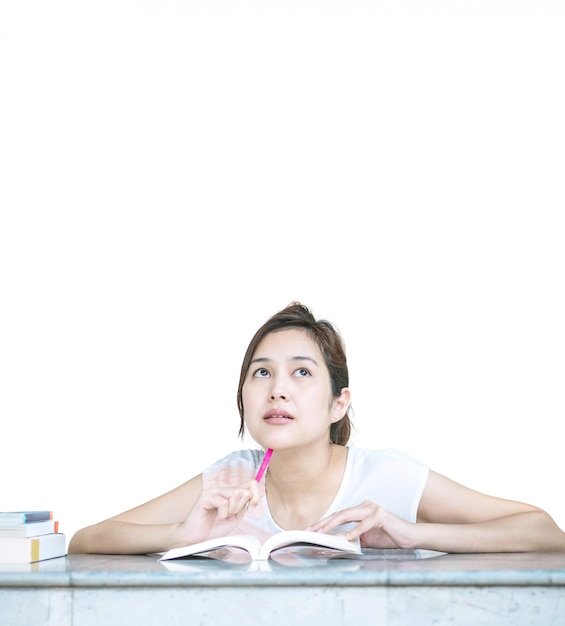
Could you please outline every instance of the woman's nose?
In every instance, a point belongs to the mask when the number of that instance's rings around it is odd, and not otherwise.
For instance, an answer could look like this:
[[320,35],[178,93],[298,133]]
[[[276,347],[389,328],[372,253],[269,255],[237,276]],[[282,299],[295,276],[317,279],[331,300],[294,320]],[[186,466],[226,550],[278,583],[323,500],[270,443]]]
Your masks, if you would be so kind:
[[270,397],[271,397],[272,400],[279,399],[279,398],[285,400],[286,400],[287,395],[282,392],[276,393],[278,392],[273,392]]
[[279,378],[275,378],[277,379],[273,379],[273,384],[271,390],[270,396],[271,400],[280,399],[286,399],[288,393],[285,387],[283,381]]

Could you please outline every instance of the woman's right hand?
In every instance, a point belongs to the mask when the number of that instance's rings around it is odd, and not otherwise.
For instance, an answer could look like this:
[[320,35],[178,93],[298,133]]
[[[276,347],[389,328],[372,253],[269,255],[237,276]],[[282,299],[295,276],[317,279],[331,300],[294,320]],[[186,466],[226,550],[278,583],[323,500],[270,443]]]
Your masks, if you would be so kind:
[[247,512],[260,502],[259,484],[254,479],[237,487],[220,484],[203,490],[193,506],[186,519],[178,526],[178,535],[174,547],[178,547],[230,534]]

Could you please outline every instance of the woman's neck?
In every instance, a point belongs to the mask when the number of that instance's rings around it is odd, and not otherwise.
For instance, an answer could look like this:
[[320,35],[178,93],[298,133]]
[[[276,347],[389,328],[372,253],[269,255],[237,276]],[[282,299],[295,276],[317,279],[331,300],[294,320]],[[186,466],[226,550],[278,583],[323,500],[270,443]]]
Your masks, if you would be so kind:
[[267,499],[272,518],[283,528],[303,528],[317,521],[327,510],[335,498],[342,482],[347,456],[347,447],[332,444],[328,444],[315,450],[301,451],[275,451],[271,460],[266,478]]

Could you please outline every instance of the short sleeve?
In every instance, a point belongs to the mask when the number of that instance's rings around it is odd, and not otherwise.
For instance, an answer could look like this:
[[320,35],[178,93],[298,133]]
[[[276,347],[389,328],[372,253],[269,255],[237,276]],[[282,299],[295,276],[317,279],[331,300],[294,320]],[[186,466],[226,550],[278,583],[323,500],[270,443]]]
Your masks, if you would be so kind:
[[396,515],[408,521],[416,522],[418,507],[426,484],[430,467],[399,450],[391,449],[374,450],[351,447],[348,454],[348,464],[340,492],[334,503],[337,509],[355,506],[366,500],[370,500]]

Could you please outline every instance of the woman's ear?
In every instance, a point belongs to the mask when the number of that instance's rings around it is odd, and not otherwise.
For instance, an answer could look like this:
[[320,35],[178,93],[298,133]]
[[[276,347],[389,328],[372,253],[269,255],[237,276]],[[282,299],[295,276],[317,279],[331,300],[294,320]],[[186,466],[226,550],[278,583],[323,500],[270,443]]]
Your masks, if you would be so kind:
[[351,399],[351,394],[348,388],[342,388],[340,394],[334,401],[332,415],[332,422],[336,422],[340,420],[345,416],[350,405]]

